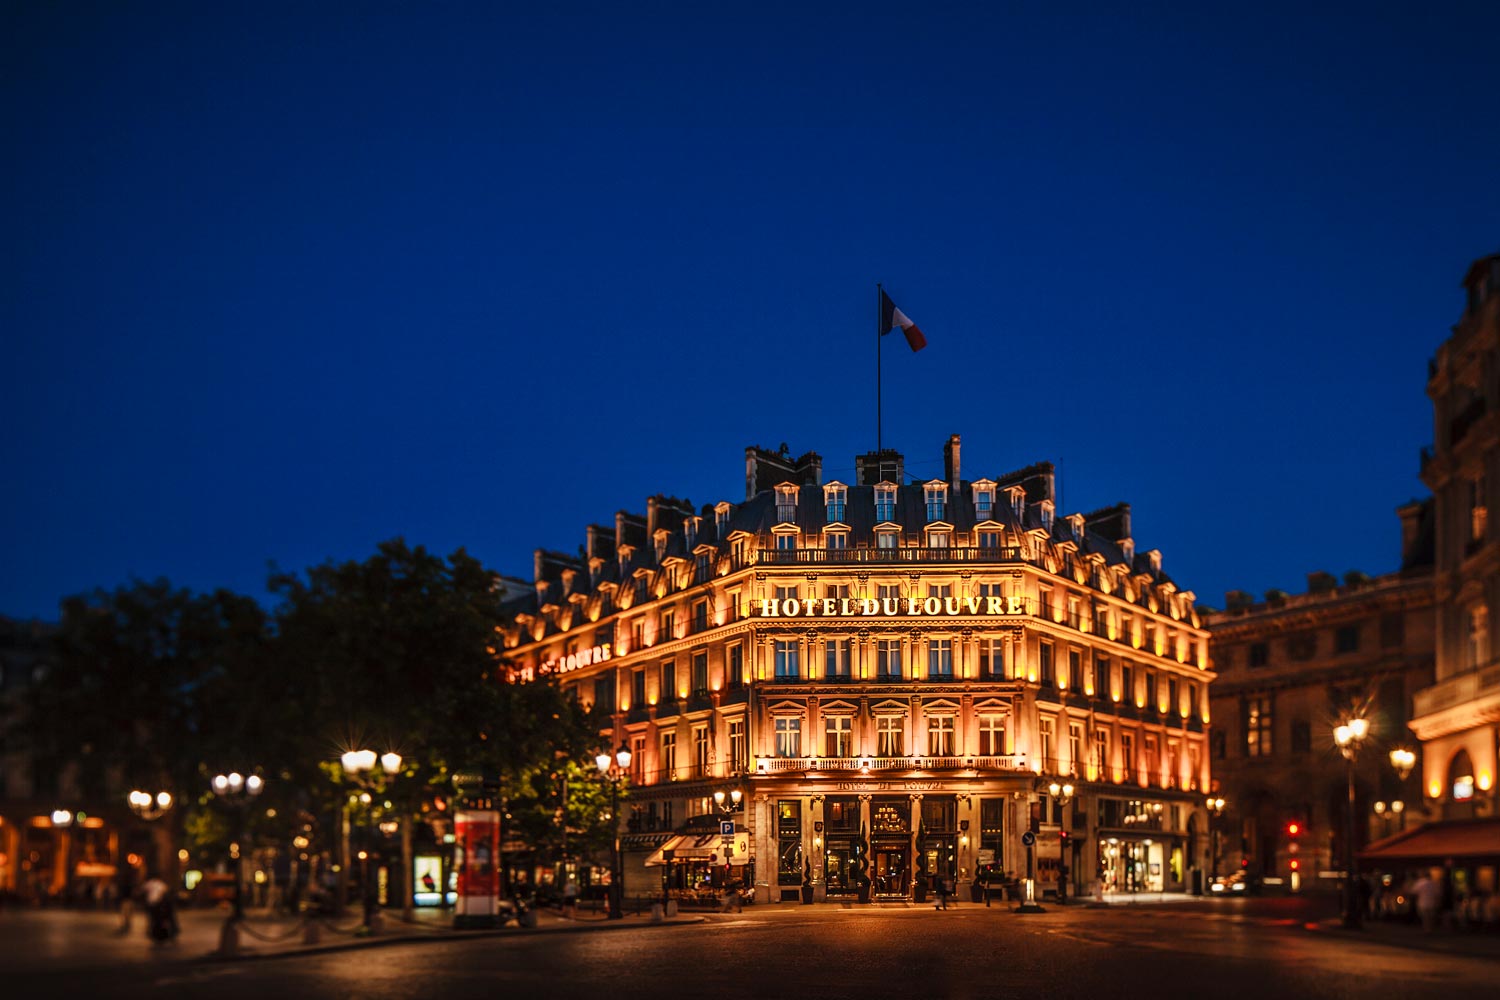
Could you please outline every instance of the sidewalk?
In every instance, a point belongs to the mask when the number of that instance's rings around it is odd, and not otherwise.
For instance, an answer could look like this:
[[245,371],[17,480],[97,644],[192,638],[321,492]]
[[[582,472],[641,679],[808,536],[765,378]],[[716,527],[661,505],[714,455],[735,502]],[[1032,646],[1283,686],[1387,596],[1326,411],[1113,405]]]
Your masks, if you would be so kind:
[[[450,914],[425,909],[417,910],[411,923],[402,921],[399,912],[384,912],[379,933],[369,934],[360,929],[361,916],[356,908],[340,918],[305,919],[271,916],[259,911],[248,913],[240,929],[238,953],[232,957],[219,954],[220,935],[227,913],[220,909],[191,909],[179,911],[180,934],[172,943],[157,945],[147,939],[143,914],[136,913],[129,934],[118,935],[119,916],[113,912],[57,909],[0,909],[0,977],[8,970],[88,965],[151,964],[252,960],[368,948],[397,943],[430,942],[540,934],[601,932],[618,929],[703,923],[701,915],[685,914],[653,925],[648,915],[628,915],[620,920],[609,921],[603,915],[584,912],[575,920],[564,920],[555,910],[540,910],[536,928],[519,928],[513,923],[497,929],[455,931]],[[308,935],[309,925],[317,927],[315,935]]]
[[1359,930],[1344,929],[1340,919],[1330,919],[1306,925],[1306,929],[1352,941],[1366,941],[1373,944],[1444,954],[1490,959],[1500,961],[1500,931],[1493,927],[1473,930],[1439,929],[1430,933],[1424,932],[1419,924],[1400,921],[1365,921]]

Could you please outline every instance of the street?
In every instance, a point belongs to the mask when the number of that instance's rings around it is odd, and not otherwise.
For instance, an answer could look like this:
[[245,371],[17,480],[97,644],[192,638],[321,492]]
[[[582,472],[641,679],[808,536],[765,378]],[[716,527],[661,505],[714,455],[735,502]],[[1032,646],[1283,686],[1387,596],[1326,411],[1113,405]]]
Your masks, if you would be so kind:
[[1051,997],[1442,997],[1490,995],[1500,967],[1493,941],[1465,937],[1452,952],[1425,950],[1416,927],[1383,925],[1360,935],[1337,930],[1318,905],[1299,900],[1218,900],[1100,909],[1075,906],[1022,917],[1005,908],[964,903],[942,913],[929,906],[865,907],[749,907],[742,914],[705,915],[701,922],[672,926],[581,922],[552,932],[512,932],[460,939],[375,944],[346,950],[233,961],[204,961],[200,952],[153,951],[142,939],[97,940],[107,926],[103,914],[90,926],[96,946],[69,957],[59,926],[16,911],[0,916],[5,943],[0,964],[7,995],[141,996],[161,993],[231,1000],[241,997],[404,998],[488,996],[544,997],[759,997],[811,990],[820,996]]

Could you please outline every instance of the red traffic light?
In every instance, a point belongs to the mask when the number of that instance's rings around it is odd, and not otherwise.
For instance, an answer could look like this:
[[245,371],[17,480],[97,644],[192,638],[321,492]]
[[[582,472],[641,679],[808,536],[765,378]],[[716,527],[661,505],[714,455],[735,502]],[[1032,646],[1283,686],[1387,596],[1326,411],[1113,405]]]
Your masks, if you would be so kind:
[[1300,861],[1297,859],[1292,859],[1290,862],[1290,871],[1298,871],[1300,867]]
[[1286,831],[1289,835],[1294,837],[1299,835],[1301,831],[1301,824],[1294,820],[1287,822]]

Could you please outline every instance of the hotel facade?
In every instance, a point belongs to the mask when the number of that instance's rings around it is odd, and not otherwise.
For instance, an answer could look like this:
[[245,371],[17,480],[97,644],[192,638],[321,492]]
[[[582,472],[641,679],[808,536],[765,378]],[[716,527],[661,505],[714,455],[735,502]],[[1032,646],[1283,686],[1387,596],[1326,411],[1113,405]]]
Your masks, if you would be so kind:
[[934,880],[1010,882],[1034,873],[1038,895],[1136,891],[1196,890],[1208,863],[1208,639],[1189,592],[1176,587],[1156,550],[1136,552],[1127,504],[1067,517],[1055,514],[1054,468],[1044,463],[991,479],[963,480],[957,435],[944,444],[944,478],[907,482],[902,455],[889,450],[856,457],[854,482],[824,481],[820,456],[747,448],[745,499],[696,508],[672,497],[652,496],[643,516],[621,511],[611,526],[589,525],[579,557],[537,551],[534,596],[510,609],[503,635],[507,668],[518,683],[553,677],[604,717],[601,745],[629,750],[627,808],[622,808],[624,893],[710,894],[734,881],[761,902],[918,898]]

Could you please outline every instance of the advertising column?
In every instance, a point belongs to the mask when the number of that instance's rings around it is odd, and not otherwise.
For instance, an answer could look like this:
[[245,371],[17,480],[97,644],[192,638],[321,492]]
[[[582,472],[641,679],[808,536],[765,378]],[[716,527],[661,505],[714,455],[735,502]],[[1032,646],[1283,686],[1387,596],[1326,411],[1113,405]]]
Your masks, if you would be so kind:
[[454,923],[456,929],[493,927],[498,924],[499,868],[499,813],[494,810],[459,810],[455,818],[455,864],[457,879],[457,894]]

